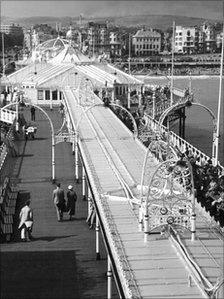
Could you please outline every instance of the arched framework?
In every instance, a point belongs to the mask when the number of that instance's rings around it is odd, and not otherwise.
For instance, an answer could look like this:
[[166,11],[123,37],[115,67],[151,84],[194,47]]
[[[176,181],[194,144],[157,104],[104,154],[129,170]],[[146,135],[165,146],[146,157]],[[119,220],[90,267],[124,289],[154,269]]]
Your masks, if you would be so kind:
[[111,108],[112,107],[115,107],[117,111],[118,110],[121,110],[125,117],[127,117],[131,122],[131,124],[133,128],[134,136],[135,137],[137,138],[138,136],[138,128],[135,120],[131,113],[124,107],[118,104],[114,103],[110,103]]
[[[41,107],[34,104],[31,104],[27,103],[26,106],[32,106],[38,109],[39,110],[45,115],[49,122],[51,130],[52,146],[52,180],[54,183],[55,179],[55,133],[53,123],[51,119],[45,110],[41,108]],[[18,110],[18,106],[19,102],[14,102],[9,104],[5,106],[4,105],[4,109],[6,109],[12,106],[16,105],[16,109]],[[18,117],[17,115],[17,119],[18,121]],[[17,114],[18,116],[18,113]]]
[[[213,134],[212,153],[212,157],[214,163],[216,159],[215,155],[216,155],[217,138],[216,133],[217,123],[217,119],[215,115],[211,109],[204,105],[199,103],[193,102],[192,101],[189,105],[189,106],[193,106],[192,105],[200,107],[208,112],[212,119],[213,127]],[[172,106],[171,106],[165,110],[162,114],[159,119],[159,124],[162,125],[165,119],[172,111],[176,109],[180,106],[180,107],[184,104],[177,104]],[[185,102],[185,106],[187,103],[189,102]]]
[[186,160],[169,159],[157,165],[157,166],[152,175],[147,177],[144,183],[146,187],[142,202],[144,206],[144,224],[145,240],[147,240],[147,234],[155,229],[162,227],[166,227],[170,225],[179,226],[191,230],[192,236],[192,241],[195,240],[195,223],[196,219],[195,210],[195,195],[192,169],[190,163]]

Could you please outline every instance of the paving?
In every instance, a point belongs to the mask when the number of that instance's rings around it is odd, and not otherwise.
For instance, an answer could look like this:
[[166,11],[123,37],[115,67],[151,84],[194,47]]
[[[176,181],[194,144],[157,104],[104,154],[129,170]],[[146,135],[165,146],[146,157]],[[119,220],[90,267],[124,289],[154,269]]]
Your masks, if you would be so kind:
[[[17,180],[20,193],[17,205],[17,215],[14,222],[18,223],[18,213],[26,197],[31,195],[31,206],[34,212],[34,226],[33,231],[34,241],[25,243],[21,242],[16,224],[14,235],[11,242],[1,244],[1,299],[37,299],[97,298],[106,298],[107,290],[107,282],[106,275],[107,267],[106,252],[101,238],[100,246],[101,252],[101,260],[96,262],[95,245],[95,232],[89,228],[85,221],[87,214],[87,202],[82,200],[81,191],[81,184],[74,184],[74,157],[69,143],[60,143],[55,147],[56,163],[56,178],[65,190],[69,184],[74,185],[78,196],[75,219],[70,222],[66,213],[63,222],[57,222],[56,213],[52,200],[52,192],[55,187],[51,181],[51,144],[50,127],[46,118],[38,110],[36,114],[37,132],[35,139],[26,141],[21,137],[18,143],[19,157],[10,158],[5,168],[4,172]],[[61,127],[61,120],[57,108],[52,111],[46,109],[53,122],[56,131]],[[26,119],[30,118],[29,111],[23,111]],[[114,285],[113,290],[113,298],[118,298]]]

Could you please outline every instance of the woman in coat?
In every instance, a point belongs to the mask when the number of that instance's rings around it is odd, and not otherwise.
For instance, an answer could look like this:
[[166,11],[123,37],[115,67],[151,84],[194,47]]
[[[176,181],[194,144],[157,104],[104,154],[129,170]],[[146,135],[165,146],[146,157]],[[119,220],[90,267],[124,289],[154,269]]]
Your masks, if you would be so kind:
[[67,211],[70,217],[69,220],[72,220],[72,216],[75,215],[75,210],[77,198],[77,194],[76,193],[73,189],[73,186],[69,185],[68,187],[67,198]]

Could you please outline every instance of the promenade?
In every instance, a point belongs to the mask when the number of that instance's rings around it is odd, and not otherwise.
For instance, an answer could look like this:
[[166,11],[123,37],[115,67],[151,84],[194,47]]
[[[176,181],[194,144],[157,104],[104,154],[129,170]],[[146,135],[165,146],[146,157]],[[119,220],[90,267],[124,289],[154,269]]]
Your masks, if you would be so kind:
[[[69,222],[68,215],[64,214],[64,222],[58,223],[56,213],[52,200],[52,191],[55,187],[51,182],[51,148],[50,127],[45,117],[38,110],[36,114],[37,132],[35,140],[18,141],[20,156],[16,158],[11,158],[6,172],[12,177],[16,178],[18,182],[18,188],[21,192],[18,202],[18,209],[29,192],[31,196],[31,206],[34,212],[34,227],[33,231],[34,241],[26,243],[22,243],[17,232],[10,243],[1,244],[1,299],[38,299],[97,298],[106,298],[107,283],[106,274],[107,268],[106,253],[101,239],[100,245],[101,249],[101,260],[96,262],[95,245],[95,232],[89,228],[85,221],[87,214],[87,202],[82,200],[81,191],[81,184],[74,185],[74,157],[71,151],[71,145],[67,143],[61,143],[55,146],[56,162],[56,177],[66,191],[67,186],[71,184],[75,187],[78,197],[75,219]],[[56,131],[61,127],[61,120],[57,110],[47,111],[53,122]],[[29,120],[30,115],[29,110],[24,112],[25,119]],[[113,292],[113,299],[117,297]],[[117,292],[114,286],[112,291]]]

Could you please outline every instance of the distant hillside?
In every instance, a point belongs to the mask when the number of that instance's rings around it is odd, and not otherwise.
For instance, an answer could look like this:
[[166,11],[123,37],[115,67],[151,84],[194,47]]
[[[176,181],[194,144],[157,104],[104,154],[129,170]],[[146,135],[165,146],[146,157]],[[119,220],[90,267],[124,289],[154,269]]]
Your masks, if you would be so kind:
[[[133,26],[144,25],[152,27],[152,28],[165,29],[171,26],[172,26],[173,21],[175,21],[176,25],[191,26],[198,25],[204,22],[205,20],[206,19],[199,18],[195,18],[182,16],[162,15],[142,15],[140,16],[130,16],[114,18],[115,25],[116,24],[122,26],[128,26],[126,27]],[[214,22],[214,19],[213,21],[210,22]]]
[[[148,26],[153,28],[164,29],[168,28],[168,27],[172,26],[173,21],[175,21],[176,25],[191,26],[198,25],[204,22],[206,19],[199,18],[195,18],[182,16],[162,15],[134,15],[136,16],[131,16],[100,18],[85,18],[85,21],[104,21],[108,20],[115,25],[122,26],[132,27],[143,26]],[[26,27],[29,27],[34,24],[39,24],[44,23],[53,25],[57,22],[61,22],[63,26],[68,25],[72,22],[77,22],[79,17],[65,17],[61,18],[57,17],[46,17],[48,16],[43,17],[39,16],[41,17],[37,17],[21,18],[12,19],[5,17],[1,17],[1,23],[8,24],[6,23],[14,22]],[[217,20],[207,20],[213,23]]]

